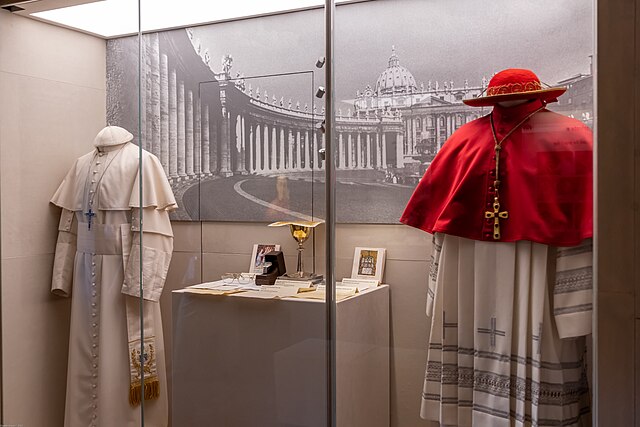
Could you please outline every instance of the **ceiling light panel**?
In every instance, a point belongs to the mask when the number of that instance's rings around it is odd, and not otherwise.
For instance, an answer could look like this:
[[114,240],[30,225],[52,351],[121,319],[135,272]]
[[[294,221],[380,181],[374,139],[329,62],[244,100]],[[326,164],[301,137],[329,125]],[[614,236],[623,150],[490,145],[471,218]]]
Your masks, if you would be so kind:
[[[291,10],[324,5],[324,0],[214,0],[179,0],[141,0],[141,23],[142,31],[150,31],[176,27],[189,26],[205,23]],[[106,37],[137,33],[138,29],[138,0],[106,0],[96,2],[35,13],[30,15],[43,20]],[[339,0],[335,3],[342,3],[349,0]]]

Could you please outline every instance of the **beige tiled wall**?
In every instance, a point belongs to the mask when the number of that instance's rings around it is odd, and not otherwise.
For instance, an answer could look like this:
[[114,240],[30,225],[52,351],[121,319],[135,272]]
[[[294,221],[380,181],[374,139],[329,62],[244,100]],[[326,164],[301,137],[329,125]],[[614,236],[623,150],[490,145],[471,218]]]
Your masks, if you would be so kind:
[[[425,233],[402,225],[337,225],[336,272],[338,278],[350,276],[354,250],[355,246],[387,247],[387,258],[384,281],[390,285],[391,347],[391,425],[401,427],[428,426],[426,422],[419,418],[419,407],[426,354],[428,323],[425,314],[426,278],[431,247],[431,237]],[[286,256],[286,264],[289,271],[296,269],[296,245],[286,228],[269,228],[266,224],[244,223],[202,223],[174,222],[174,253],[166,286],[162,299],[163,320],[167,348],[170,348],[171,300],[169,291],[200,281],[218,280],[222,273],[246,271],[249,266],[253,243],[279,243]],[[317,271],[323,274],[325,257],[324,228],[322,224],[316,231],[315,242]],[[313,242],[309,240],[305,245],[305,269],[310,271]],[[203,247],[203,262],[201,267],[199,255]]]
[[91,149],[91,142],[105,122],[105,42],[99,39],[10,14],[0,9],[0,144],[2,315],[2,363],[3,423],[30,426],[59,426],[63,423],[69,319],[69,301],[53,296],[49,292],[59,210],[49,205],[48,201],[75,159]]

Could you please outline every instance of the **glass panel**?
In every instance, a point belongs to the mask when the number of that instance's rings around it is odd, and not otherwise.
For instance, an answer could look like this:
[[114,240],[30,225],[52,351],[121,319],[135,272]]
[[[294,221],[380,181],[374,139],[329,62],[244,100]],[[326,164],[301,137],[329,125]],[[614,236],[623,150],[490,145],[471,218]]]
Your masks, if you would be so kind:
[[[591,67],[594,50],[593,8],[591,2],[498,2],[401,0],[366,2],[338,6],[336,22],[336,99],[344,100],[336,118],[338,151],[336,269],[338,278],[372,278],[389,285],[366,289],[337,304],[337,425],[422,425],[429,420],[448,425],[496,425],[505,419],[567,423],[590,417],[586,346],[590,339],[592,296],[592,198],[591,177],[594,80]],[[509,68],[530,69],[542,80],[522,71],[495,74]],[[524,101],[494,107],[497,101]],[[492,137],[491,116],[497,140]],[[499,145],[496,165],[494,146]]]
[[[106,68],[107,44],[105,39],[27,18],[29,13],[50,8],[52,2],[16,2],[0,11],[0,89],[1,95],[0,110],[2,205],[10,208],[2,212],[2,391],[2,425],[141,425],[140,407],[129,404],[131,386],[126,309],[131,301],[137,305],[138,263],[128,263],[123,259],[131,252],[133,205],[139,194],[137,189],[139,129],[137,121],[138,101],[138,49],[131,50],[121,61],[122,68]],[[130,90],[128,99],[133,107],[128,120],[107,119],[108,94],[114,90]],[[54,2],[58,8],[66,2]]]
[[[160,373],[160,399],[167,389],[170,424],[177,426],[221,424],[236,425],[325,425],[325,404],[324,304],[322,295],[307,299],[291,298],[301,288],[311,288],[324,270],[322,225],[268,227],[275,221],[311,222],[322,218],[324,200],[322,180],[322,93],[315,94],[323,73],[314,65],[322,52],[322,13],[320,9],[150,33],[142,37],[142,125],[145,149],[159,160],[157,164],[178,204],[170,213],[172,240],[171,262],[159,301],[163,329],[154,324],[157,364]],[[130,117],[131,101],[125,92],[111,103],[122,117]],[[160,400],[145,400],[145,425],[158,425],[154,416]],[[149,228],[149,214],[145,208],[143,242],[150,242],[163,232]],[[133,49],[128,38],[110,40],[116,51]],[[298,271],[306,272],[305,281],[292,281]],[[143,175],[151,174],[152,161],[143,164]],[[142,190],[145,198],[158,189],[148,186]],[[287,272],[287,283],[273,282]]]

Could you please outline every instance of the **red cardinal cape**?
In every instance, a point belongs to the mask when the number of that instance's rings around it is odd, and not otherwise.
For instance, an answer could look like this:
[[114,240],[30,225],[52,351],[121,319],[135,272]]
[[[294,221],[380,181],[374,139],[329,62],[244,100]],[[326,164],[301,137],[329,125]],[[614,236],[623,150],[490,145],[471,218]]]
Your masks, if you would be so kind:
[[[501,211],[508,211],[508,219],[500,219],[501,237],[499,241],[506,242],[525,240],[556,246],[573,246],[592,236],[592,131],[580,121],[544,109],[531,117],[504,142],[500,154],[500,195]],[[488,115],[463,125],[448,139],[431,164],[415,190],[400,220],[404,224],[418,228],[430,233],[439,232],[471,239],[493,241],[493,219],[485,219],[485,211],[493,212],[494,191],[492,187],[495,176],[495,154],[490,119]],[[507,108],[496,105],[492,113],[497,137],[499,141],[523,119],[543,105],[543,101],[535,100],[519,106]]]

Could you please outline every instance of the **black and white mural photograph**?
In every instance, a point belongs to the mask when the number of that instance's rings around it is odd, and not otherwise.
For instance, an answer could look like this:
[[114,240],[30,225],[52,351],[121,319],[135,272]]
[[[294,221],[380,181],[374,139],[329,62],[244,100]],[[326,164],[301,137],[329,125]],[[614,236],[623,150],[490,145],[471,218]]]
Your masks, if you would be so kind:
[[[179,220],[268,222],[282,219],[324,219],[324,99],[320,87],[324,85],[324,68],[320,59],[324,53],[323,10],[316,9],[147,34],[141,41],[141,75],[138,79],[139,40],[132,36],[107,41],[107,122],[130,129],[142,147],[159,157],[181,207],[172,215]],[[506,68],[531,68],[545,84],[567,86],[567,92],[548,108],[592,124],[593,116],[592,42],[593,4],[582,0],[496,1],[454,0],[382,0],[337,6],[336,22],[335,93],[337,99],[335,125],[337,220],[343,223],[397,223],[408,198],[443,143],[461,125],[489,113],[490,109],[464,106],[462,99],[480,96],[494,73]],[[493,9],[501,19],[489,20]]]

